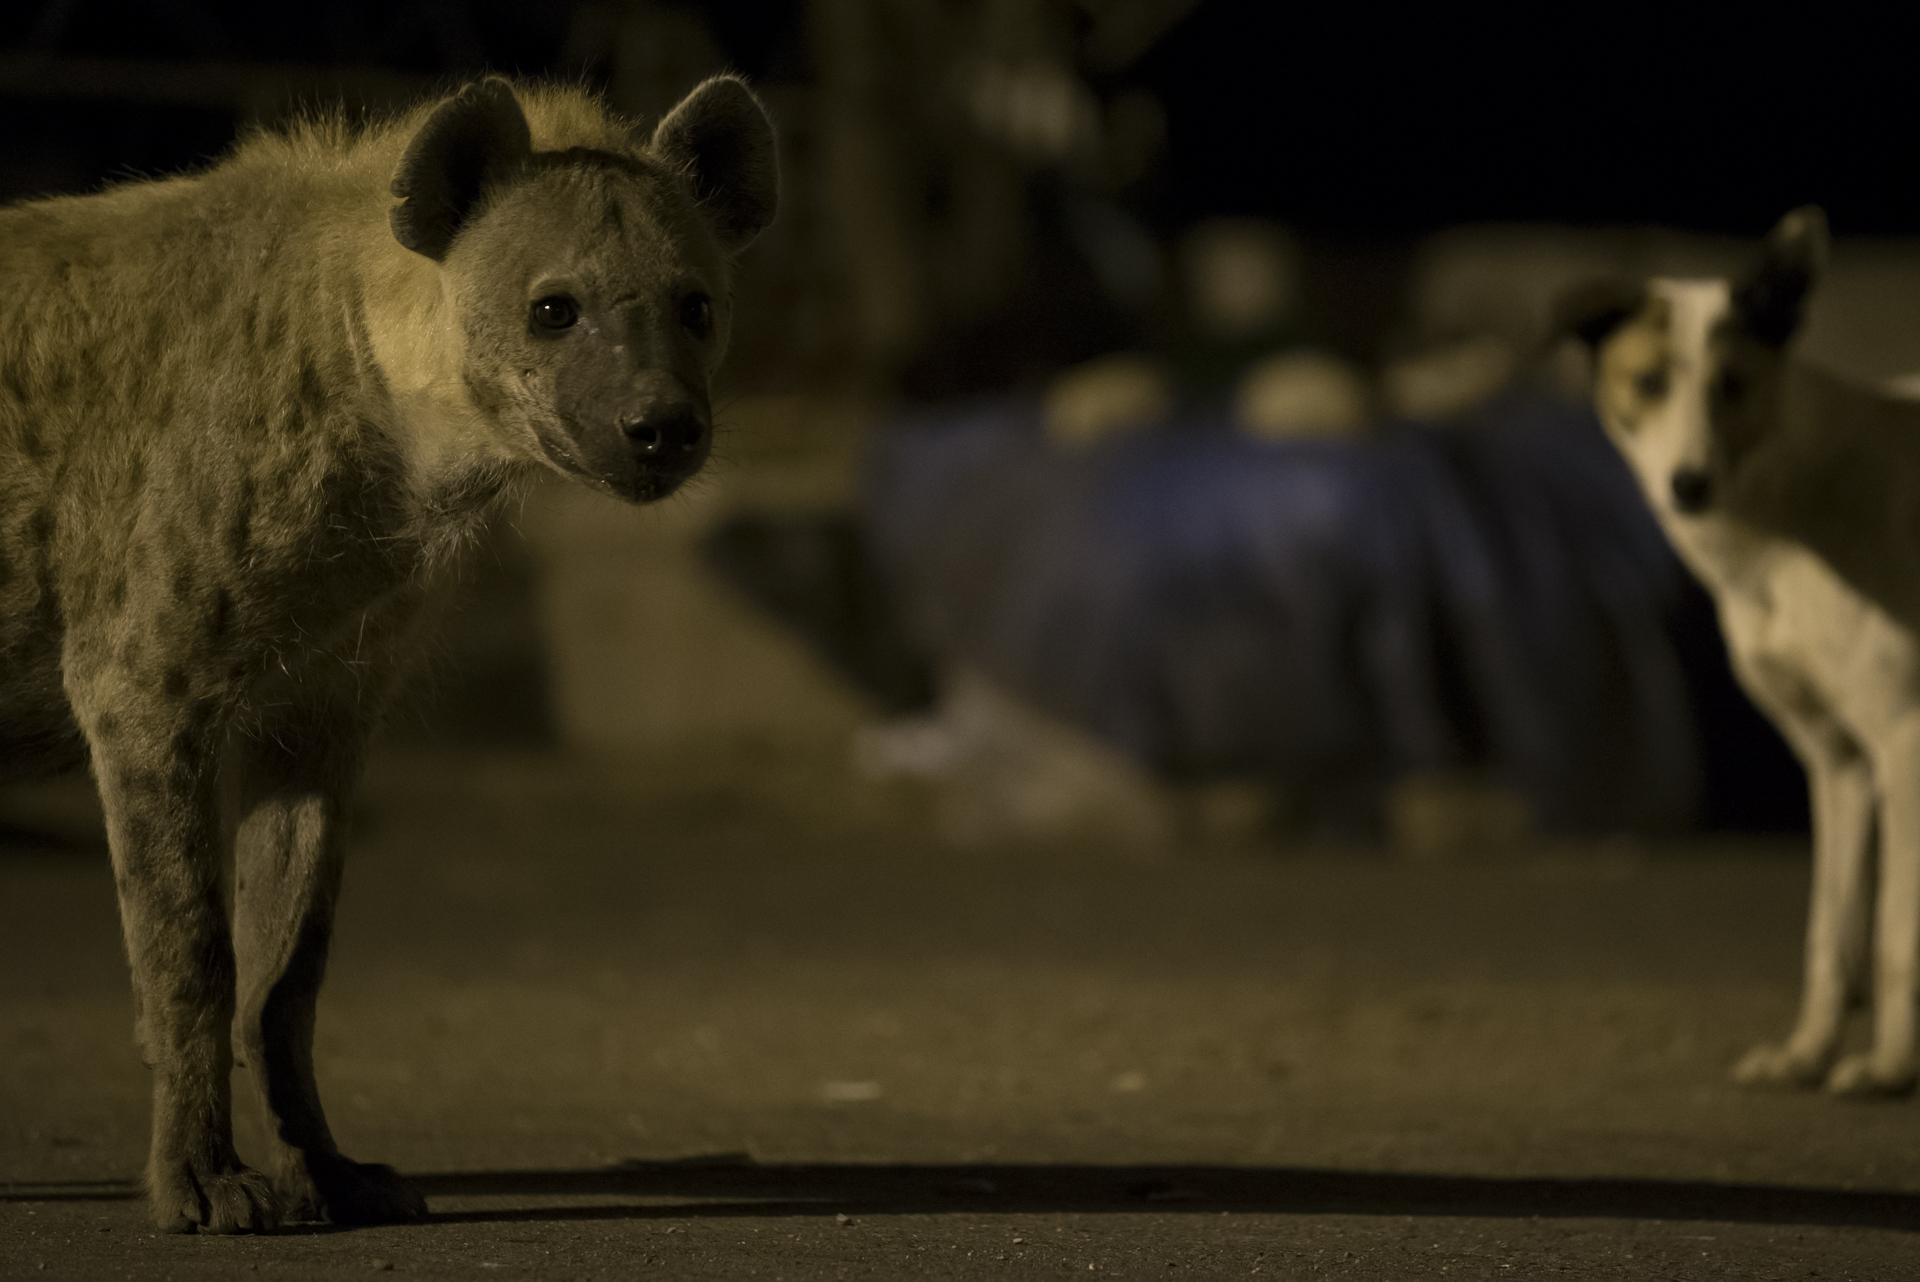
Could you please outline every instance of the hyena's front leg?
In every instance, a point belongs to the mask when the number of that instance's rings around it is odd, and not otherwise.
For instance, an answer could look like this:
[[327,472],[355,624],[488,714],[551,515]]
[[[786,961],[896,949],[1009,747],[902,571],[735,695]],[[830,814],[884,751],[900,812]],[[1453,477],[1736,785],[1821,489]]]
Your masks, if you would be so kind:
[[270,1228],[276,1219],[276,1199],[266,1179],[242,1165],[232,1146],[229,1025],[234,1003],[234,955],[221,894],[222,859],[216,761],[222,731],[220,710],[211,700],[193,698],[176,676],[149,683],[110,666],[89,671],[69,653],[67,692],[89,744],[107,823],[125,940],[132,971],[138,1037],[152,1074],[154,1119],[146,1184],[152,1218],[165,1231],[243,1232]]
[[235,909],[240,999],[234,1032],[256,1084],[274,1149],[269,1168],[288,1218],[348,1224],[386,1223],[421,1218],[427,1210],[423,1196],[388,1166],[353,1162],[339,1153],[324,1115],[315,1078],[312,1050],[317,995],[323,977],[342,869],[341,824],[358,771],[365,730],[357,708],[346,703],[279,712],[234,747],[239,822],[236,843]]

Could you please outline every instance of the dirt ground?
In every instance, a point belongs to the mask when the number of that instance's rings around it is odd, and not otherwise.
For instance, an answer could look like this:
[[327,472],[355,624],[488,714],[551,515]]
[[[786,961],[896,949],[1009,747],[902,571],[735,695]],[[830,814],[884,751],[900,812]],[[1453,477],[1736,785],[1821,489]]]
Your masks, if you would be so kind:
[[[385,1271],[428,1278],[788,1277],[1905,1278],[1920,1276],[1920,1103],[1860,1104],[1735,1090],[1725,1070],[1749,1043],[1784,1031],[1793,1013],[1807,865],[1794,845],[1546,846],[1502,857],[1419,864],[1372,851],[1177,848],[1146,856],[1082,846],[954,851],[929,834],[923,797],[854,784],[831,754],[685,752],[614,759],[389,755],[369,777],[316,1048],[337,1136],[352,1155],[396,1163],[428,1192],[432,1217],[420,1225],[345,1232],[311,1225],[259,1238],[156,1237],[136,1196],[148,1114],[105,855],[79,818],[15,815],[0,855],[0,1277],[336,1278]],[[259,1139],[249,1108],[242,1110],[242,1152]]]

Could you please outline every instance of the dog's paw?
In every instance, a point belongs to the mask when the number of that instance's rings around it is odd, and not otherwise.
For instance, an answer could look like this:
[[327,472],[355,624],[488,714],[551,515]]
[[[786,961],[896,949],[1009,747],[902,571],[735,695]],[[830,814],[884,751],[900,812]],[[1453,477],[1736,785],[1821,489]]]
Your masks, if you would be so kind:
[[1754,1048],[1741,1058],[1732,1070],[1732,1078],[1739,1085],[1751,1087],[1782,1087],[1811,1089],[1819,1087],[1827,1078],[1831,1057],[1826,1053],[1800,1051],[1790,1043],[1782,1044],[1765,1044]]
[[365,1225],[399,1223],[420,1220],[428,1214],[424,1195],[388,1165],[355,1162],[340,1156],[310,1158],[290,1165],[277,1180],[283,1210],[290,1220],[327,1222],[338,1225]]
[[184,1162],[148,1172],[148,1204],[153,1221],[162,1231],[178,1233],[197,1232],[225,1234],[271,1231],[279,1222],[279,1200],[266,1177],[240,1164],[236,1158],[223,1169],[203,1170]]
[[1916,1069],[1911,1059],[1903,1059],[1895,1063],[1883,1064],[1869,1054],[1848,1056],[1835,1065],[1826,1082],[1826,1090],[1831,1094],[1852,1098],[1881,1098],[1905,1096],[1914,1090],[1916,1083]]

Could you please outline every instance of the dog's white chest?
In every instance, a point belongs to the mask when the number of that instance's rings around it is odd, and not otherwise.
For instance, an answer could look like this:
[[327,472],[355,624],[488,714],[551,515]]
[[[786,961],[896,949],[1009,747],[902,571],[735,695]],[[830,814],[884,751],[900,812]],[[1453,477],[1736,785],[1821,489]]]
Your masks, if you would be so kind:
[[1920,651],[1913,636],[1831,570],[1818,556],[1793,544],[1767,539],[1762,546],[1748,546],[1736,565],[1701,566],[1717,604],[1729,648],[1744,678],[1765,669],[1775,682],[1786,678],[1827,707],[1856,734],[1871,737],[1888,718],[1906,713],[1920,696]]

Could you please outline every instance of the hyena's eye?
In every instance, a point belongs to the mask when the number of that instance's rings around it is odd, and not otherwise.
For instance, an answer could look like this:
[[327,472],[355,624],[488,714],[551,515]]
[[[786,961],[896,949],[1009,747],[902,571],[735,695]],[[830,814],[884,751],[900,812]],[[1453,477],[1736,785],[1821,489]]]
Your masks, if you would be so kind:
[[680,302],[679,317],[682,325],[698,337],[704,338],[710,333],[712,326],[712,310],[710,296],[697,292],[688,295]]
[[1634,381],[1635,389],[1640,397],[1646,400],[1660,400],[1666,396],[1669,388],[1669,376],[1664,366],[1638,374]]
[[529,325],[532,332],[539,335],[555,335],[573,326],[579,320],[579,308],[575,300],[564,295],[554,295],[540,298],[531,304],[529,315]]

